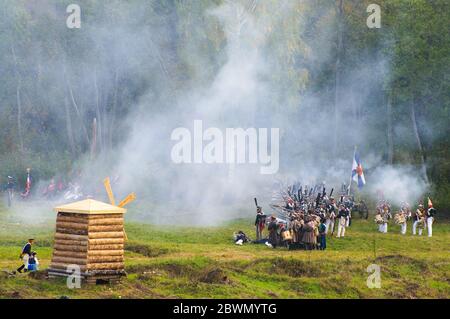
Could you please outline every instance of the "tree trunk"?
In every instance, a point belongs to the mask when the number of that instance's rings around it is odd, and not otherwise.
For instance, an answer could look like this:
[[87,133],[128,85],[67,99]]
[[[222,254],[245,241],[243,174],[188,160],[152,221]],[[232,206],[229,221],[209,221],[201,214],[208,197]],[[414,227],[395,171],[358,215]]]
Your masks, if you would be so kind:
[[66,121],[66,127],[68,136],[68,140],[72,156],[76,155],[75,143],[74,138],[72,124],[72,120],[70,115],[70,111],[68,97],[64,95],[64,102]]
[[413,97],[413,100],[411,104],[411,118],[413,126],[414,135],[417,143],[419,154],[419,155],[421,162],[421,169],[422,175],[426,183],[428,184],[429,182],[427,174],[426,164],[423,147],[420,136],[417,124],[417,121],[415,107],[415,100]]
[[98,138],[99,150],[103,150],[103,121],[104,123],[102,113],[100,107],[100,95],[98,85],[97,75],[97,71],[95,68],[94,73],[94,86],[96,97],[96,118],[97,116],[96,123],[96,133]]
[[334,132],[333,155],[335,157],[337,157],[337,151],[339,148],[338,141],[339,143],[339,138],[338,134],[339,124],[340,99],[341,75],[341,57],[343,46],[343,32],[342,28],[343,10],[343,0],[339,0],[338,5],[338,13],[337,17],[338,21],[337,42],[337,49],[335,67],[335,90],[334,113]]
[[69,80],[67,74],[66,70],[65,63],[63,65],[64,77],[66,82],[67,88],[69,92],[72,104],[79,118],[83,133],[87,143],[87,145],[90,145],[90,141],[86,126],[84,125],[83,118],[77,103],[76,103],[72,88]]
[[387,160],[389,165],[393,165],[393,142],[392,121],[392,95],[393,95],[392,91],[388,93],[387,98],[386,108],[387,120],[387,154]]
[[22,131],[22,120],[21,122],[22,114],[22,106],[21,101],[20,90],[21,84],[19,83],[18,82],[16,90],[17,106],[17,123],[19,140],[20,150],[23,154],[24,148],[23,136]]
[[21,92],[21,81],[19,72],[17,59],[14,48],[15,47],[11,46],[11,50],[13,57],[15,69],[17,85],[16,83],[16,90],[17,112],[17,124],[19,143],[20,152],[22,152],[23,154],[24,148],[23,136],[22,129],[22,113]]
[[118,81],[119,73],[117,69],[117,67],[115,71],[114,84],[113,92],[112,109],[111,107],[108,135],[108,146],[110,150],[112,149],[113,145],[113,137],[114,129],[116,118],[117,98],[118,88]]
[[97,135],[98,137],[97,130],[97,120],[95,117],[93,120],[92,126],[92,130],[91,145],[90,152],[91,160],[93,160],[95,158],[97,146]]

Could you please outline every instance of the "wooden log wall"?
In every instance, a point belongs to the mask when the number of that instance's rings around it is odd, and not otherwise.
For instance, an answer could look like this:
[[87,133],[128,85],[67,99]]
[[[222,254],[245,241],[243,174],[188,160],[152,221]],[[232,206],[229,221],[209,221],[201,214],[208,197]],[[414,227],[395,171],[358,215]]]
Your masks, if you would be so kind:
[[74,264],[79,265],[82,272],[89,273],[103,273],[107,272],[110,274],[118,273],[123,274],[124,270],[124,229],[123,214],[99,214],[95,215],[64,213],[60,212],[57,217],[54,249],[49,274],[53,271],[56,274],[64,274],[68,265]]

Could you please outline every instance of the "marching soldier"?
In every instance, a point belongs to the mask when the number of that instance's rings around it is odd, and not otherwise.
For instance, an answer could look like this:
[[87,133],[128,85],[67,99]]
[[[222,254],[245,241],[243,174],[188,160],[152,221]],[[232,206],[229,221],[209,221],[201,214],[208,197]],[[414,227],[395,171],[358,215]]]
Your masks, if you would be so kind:
[[381,225],[381,232],[383,233],[387,233],[388,231],[388,221],[391,217],[390,207],[386,202],[383,206],[383,207],[382,215],[383,221]]
[[401,223],[401,234],[406,234],[407,230],[407,221],[412,218],[412,215],[410,206],[407,202],[403,202],[401,206],[400,212],[402,213],[403,219],[403,223]]
[[407,230],[407,214],[401,209],[396,215],[395,213],[394,219],[395,223],[401,226],[401,231],[400,231],[402,235],[405,235]]
[[401,205],[401,211],[405,213],[405,216],[407,220],[411,219],[412,215],[410,206],[407,202],[403,202]]
[[419,228],[418,233],[420,237],[422,234],[424,224],[425,212],[423,204],[419,204],[414,217],[413,230],[413,235],[416,235],[416,231],[417,227]]
[[407,230],[407,215],[406,213],[402,211],[401,213],[403,216],[403,222],[401,224],[401,234],[404,235],[406,234]]

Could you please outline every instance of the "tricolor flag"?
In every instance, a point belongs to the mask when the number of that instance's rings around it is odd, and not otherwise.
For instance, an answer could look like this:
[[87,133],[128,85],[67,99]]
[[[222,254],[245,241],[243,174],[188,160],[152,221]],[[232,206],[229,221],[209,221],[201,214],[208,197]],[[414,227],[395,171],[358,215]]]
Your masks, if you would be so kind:
[[433,207],[433,204],[430,198],[428,196],[428,207],[431,208]]
[[360,189],[364,186],[366,182],[365,181],[363,170],[360,159],[359,154],[355,151],[353,160],[352,171],[352,179],[358,184],[358,188],[360,188]]

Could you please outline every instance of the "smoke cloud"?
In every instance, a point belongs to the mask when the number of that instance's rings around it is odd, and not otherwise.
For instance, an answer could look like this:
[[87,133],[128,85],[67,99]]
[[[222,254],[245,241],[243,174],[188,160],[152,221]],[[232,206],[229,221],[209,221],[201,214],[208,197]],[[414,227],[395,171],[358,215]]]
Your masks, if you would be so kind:
[[[335,24],[324,22],[335,19],[335,7],[327,6],[312,12],[312,1],[286,1],[273,3],[253,1],[224,1],[220,4],[213,3],[196,17],[199,23],[180,20],[174,31],[174,15],[167,15],[151,23],[143,24],[150,9],[137,2],[115,2],[105,8],[101,21],[85,21],[79,31],[80,36],[87,37],[99,53],[79,62],[74,55],[69,61],[46,61],[43,70],[61,70],[64,63],[67,74],[85,72],[85,84],[80,86],[88,90],[97,87],[114,90],[114,72],[120,74],[118,95],[134,96],[134,103],[128,111],[116,110],[123,116],[111,126],[112,133],[121,138],[113,140],[114,150],[99,153],[94,161],[88,153],[73,166],[82,173],[73,178],[83,185],[85,194],[94,193],[99,200],[107,200],[102,184],[103,177],[116,178],[113,189],[118,201],[132,191],[137,192],[138,200],[130,206],[129,219],[155,223],[214,224],[224,220],[253,215],[253,197],[257,197],[267,210],[274,182],[279,179],[286,183],[296,181],[310,185],[325,181],[328,189],[338,190],[342,182],[349,183],[354,145],[359,145],[368,187],[365,194],[375,198],[377,189],[382,189],[386,197],[397,204],[404,200],[412,202],[424,193],[427,187],[417,175],[413,167],[385,167],[380,151],[364,144],[368,135],[379,135],[382,140],[384,132],[378,133],[383,123],[365,123],[359,120],[360,105],[366,104],[380,89],[379,75],[389,72],[386,58],[368,56],[349,68],[341,80],[343,84],[338,114],[334,114],[334,94],[313,91],[308,83],[316,74],[326,68],[335,57]],[[225,128],[280,128],[280,171],[274,175],[261,175],[258,164],[175,164],[170,156],[174,142],[170,137],[174,129],[183,127],[193,131],[194,120],[201,120],[206,128],[213,127],[225,132]],[[80,89],[78,104],[90,105],[95,111],[95,101],[102,98],[93,94],[83,97]],[[143,94],[128,91],[127,81],[140,83]],[[314,41],[306,40],[312,18],[315,24]],[[340,125],[340,140],[335,140],[333,127],[336,120]],[[52,81],[65,82],[63,72],[54,72]],[[171,47],[173,37],[177,37],[178,48]],[[199,10],[193,2],[187,10]],[[183,62],[181,66],[175,63],[175,56]],[[335,145],[338,149],[338,156],[332,155]],[[83,135],[83,130],[79,129],[76,134]]]

